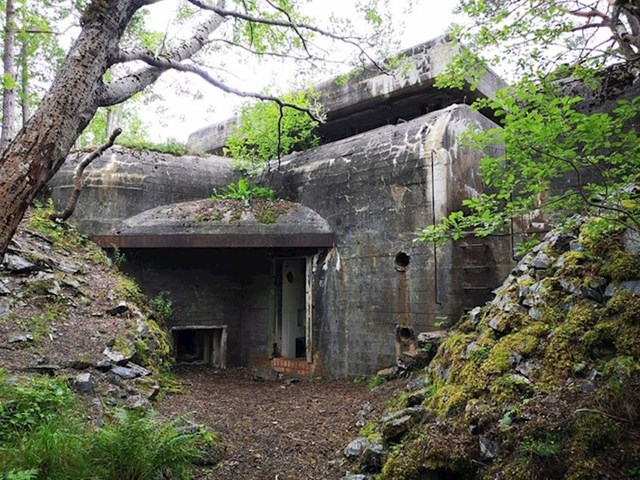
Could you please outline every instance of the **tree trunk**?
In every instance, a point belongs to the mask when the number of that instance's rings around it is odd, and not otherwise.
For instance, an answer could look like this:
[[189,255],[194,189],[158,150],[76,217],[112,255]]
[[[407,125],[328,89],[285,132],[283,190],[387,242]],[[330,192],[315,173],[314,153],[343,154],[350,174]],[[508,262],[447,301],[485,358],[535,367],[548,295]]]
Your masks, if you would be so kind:
[[3,60],[4,76],[3,83],[5,87],[3,91],[2,118],[2,130],[0,134],[0,151],[4,150],[15,134],[17,97],[16,82],[15,48],[16,26],[16,15],[13,0],[6,0],[6,13],[3,52]]
[[114,106],[107,109],[107,114],[105,132],[105,138],[109,138],[110,133],[116,129],[122,126],[122,121],[123,105],[119,104]]
[[83,29],[69,53],[57,78],[38,109],[0,157],[0,256],[4,253],[24,214],[34,198],[53,174],[60,168],[77,137],[90,121],[98,107],[103,75],[118,53],[118,42],[132,15],[143,3],[136,0],[94,0],[87,9],[83,18],[84,24]]
[[19,65],[20,64],[21,94],[22,125],[24,128],[31,115],[31,111],[29,103],[29,97],[30,93],[29,88],[29,79],[28,56],[27,50],[28,48],[28,40],[25,40],[21,48]]

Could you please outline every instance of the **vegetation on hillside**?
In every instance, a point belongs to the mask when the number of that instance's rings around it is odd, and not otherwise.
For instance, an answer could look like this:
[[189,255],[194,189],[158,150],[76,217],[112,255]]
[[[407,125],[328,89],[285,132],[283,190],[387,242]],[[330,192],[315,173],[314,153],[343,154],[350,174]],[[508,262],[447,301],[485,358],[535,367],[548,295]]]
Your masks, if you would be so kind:
[[[419,420],[404,436],[386,439],[387,453],[380,478],[409,480],[425,478],[554,479],[640,478],[640,410],[640,297],[640,238],[634,230],[596,218],[574,217],[572,227],[554,231],[515,267],[512,274],[496,292],[495,300],[463,317],[443,343],[418,384],[421,391],[404,392],[392,405],[403,415],[406,407],[418,404]],[[378,431],[386,435],[384,422]]]
[[[189,478],[196,463],[216,464],[220,445],[213,435],[183,419],[162,419],[154,411],[148,401],[177,386],[166,370],[171,363],[167,332],[160,325],[172,313],[170,297],[163,293],[148,303],[135,281],[119,272],[103,251],[73,227],[49,218],[54,207],[48,203],[36,206],[16,238],[10,253],[29,266],[27,271],[14,271],[5,267],[2,272],[3,298],[0,319],[0,361],[3,367],[0,371],[0,479],[122,479]],[[114,374],[115,367],[143,369],[140,377],[127,380]],[[122,360],[108,360],[105,350],[121,356]]]
[[0,479],[102,479],[106,480],[125,479],[151,480],[169,475],[173,478],[190,478],[189,472],[195,463],[207,460],[208,450],[217,442],[212,435],[200,428],[194,428],[183,420],[163,421],[150,412],[118,410],[112,411],[100,427],[91,423],[83,413],[84,409],[64,380],[42,377],[15,382],[0,370]]

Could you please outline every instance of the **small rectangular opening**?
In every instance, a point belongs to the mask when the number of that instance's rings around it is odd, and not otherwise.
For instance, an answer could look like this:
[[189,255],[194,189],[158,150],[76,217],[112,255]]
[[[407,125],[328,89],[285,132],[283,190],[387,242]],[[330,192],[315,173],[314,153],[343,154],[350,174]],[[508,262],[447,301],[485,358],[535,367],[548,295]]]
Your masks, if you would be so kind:
[[184,326],[171,328],[172,333],[174,353],[177,363],[209,365],[220,368],[226,368],[226,344],[227,338],[226,325],[222,326]]

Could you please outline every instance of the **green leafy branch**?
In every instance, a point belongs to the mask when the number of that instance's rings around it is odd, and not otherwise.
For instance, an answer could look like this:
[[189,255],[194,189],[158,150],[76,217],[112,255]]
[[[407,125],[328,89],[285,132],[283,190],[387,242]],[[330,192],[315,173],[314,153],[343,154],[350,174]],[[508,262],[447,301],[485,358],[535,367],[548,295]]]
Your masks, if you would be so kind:
[[478,168],[486,191],[463,202],[463,209],[448,215],[439,224],[420,229],[418,239],[425,242],[442,242],[449,238],[458,239],[469,233],[482,237],[509,229],[512,219],[520,219],[525,226],[531,218],[541,216],[554,225],[562,224],[575,215],[602,216],[640,230],[640,209],[634,187],[640,166],[640,142],[632,121],[640,114],[640,99],[620,101],[610,113],[584,113],[579,110],[581,98],[560,95],[557,84],[523,82],[499,93],[493,98],[478,102],[475,108],[490,108],[504,125],[484,131],[471,129],[460,138],[463,145],[481,151],[504,151],[498,156],[485,155]]
[[[321,139],[315,132],[319,122],[301,110],[297,110],[271,102],[259,102],[242,106],[234,133],[228,139],[224,151],[225,155],[230,156],[234,161],[235,168],[248,172],[254,172],[260,168],[268,161],[295,151],[313,147],[319,145]],[[298,105],[305,109],[320,112],[320,106],[317,100],[318,93],[311,90],[286,94],[282,96],[284,102]]]

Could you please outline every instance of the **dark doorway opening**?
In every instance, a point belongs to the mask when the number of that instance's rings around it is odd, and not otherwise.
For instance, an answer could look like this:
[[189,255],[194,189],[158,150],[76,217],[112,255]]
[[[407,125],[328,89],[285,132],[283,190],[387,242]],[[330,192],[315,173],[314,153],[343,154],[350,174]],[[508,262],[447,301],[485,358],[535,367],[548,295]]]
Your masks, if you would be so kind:
[[226,368],[226,343],[227,339],[226,326],[206,327],[193,326],[189,327],[174,327],[172,330],[174,352],[177,363],[190,364],[198,364],[209,365],[221,368]]

